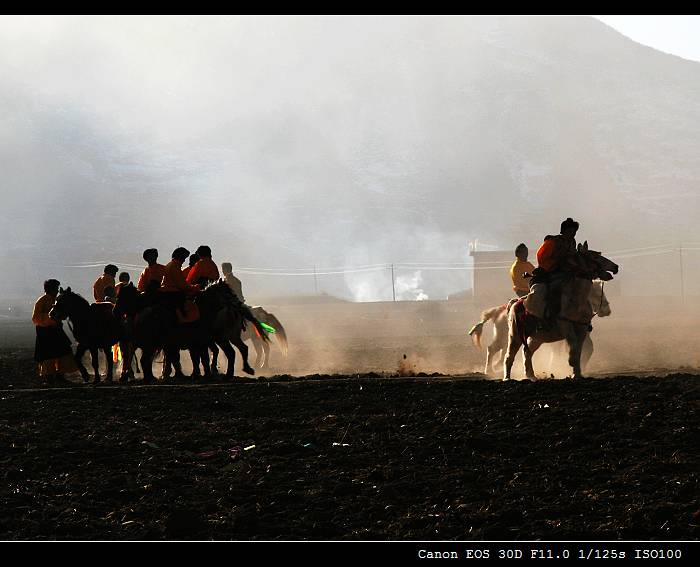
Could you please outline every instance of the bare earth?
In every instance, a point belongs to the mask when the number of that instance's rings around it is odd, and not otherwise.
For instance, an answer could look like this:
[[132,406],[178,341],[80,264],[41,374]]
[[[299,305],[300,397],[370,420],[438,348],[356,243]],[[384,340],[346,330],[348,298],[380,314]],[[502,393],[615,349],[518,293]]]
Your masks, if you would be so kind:
[[[154,385],[37,387],[32,359],[33,328],[24,322],[0,325],[0,472],[4,480],[0,497],[0,538],[5,539],[365,539],[696,539],[700,536],[698,423],[699,394],[693,318],[654,313],[642,315],[622,309],[596,324],[592,379],[500,382],[477,374],[484,354],[470,345],[465,333],[485,306],[435,304],[373,304],[353,313],[347,305],[307,308],[280,306],[276,311],[290,335],[290,356],[286,360],[274,349],[272,367],[261,376],[225,384],[216,378],[205,384],[175,383]],[[550,371],[546,355],[539,364],[542,375]]]

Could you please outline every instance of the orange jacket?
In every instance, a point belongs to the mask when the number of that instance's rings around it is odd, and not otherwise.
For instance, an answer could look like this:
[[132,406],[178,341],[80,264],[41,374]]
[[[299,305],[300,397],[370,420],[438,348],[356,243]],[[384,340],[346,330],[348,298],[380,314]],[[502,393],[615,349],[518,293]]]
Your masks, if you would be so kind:
[[148,287],[149,282],[156,281],[159,287],[165,274],[165,266],[157,263],[152,265],[147,266],[141,274],[137,284],[137,289],[143,293]]
[[170,292],[180,291],[189,292],[196,290],[196,288],[188,284],[183,275],[180,262],[173,259],[165,266],[165,272],[161,286],[161,291]]
[[101,302],[105,301],[105,290],[109,287],[115,288],[116,284],[115,278],[111,275],[103,274],[94,282],[93,286],[93,290],[94,298],[96,302]]
[[217,266],[211,258],[201,258],[193,267],[189,272],[187,276],[186,281],[191,284],[195,284],[202,278],[206,278],[211,281],[216,281],[220,278]]
[[48,314],[55,303],[55,297],[45,294],[36,301],[33,311],[32,321],[36,326],[45,327],[56,326],[58,322],[50,318]]
[[567,260],[569,256],[575,253],[576,249],[575,240],[571,239],[566,239],[561,235],[547,238],[540,247],[537,252],[538,266],[548,272],[567,265]]

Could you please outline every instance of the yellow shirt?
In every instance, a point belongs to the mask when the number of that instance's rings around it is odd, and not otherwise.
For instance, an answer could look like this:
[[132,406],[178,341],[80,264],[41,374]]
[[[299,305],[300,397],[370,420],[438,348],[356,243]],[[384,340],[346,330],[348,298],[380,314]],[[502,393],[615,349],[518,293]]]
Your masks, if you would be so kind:
[[514,291],[518,292],[519,291],[528,293],[530,289],[529,283],[529,279],[523,278],[522,274],[526,272],[532,273],[535,268],[529,261],[521,261],[520,259],[516,259],[510,269],[510,273]]
[[49,313],[55,302],[55,297],[45,294],[36,301],[32,316],[33,323],[37,326],[46,327],[54,326],[58,323],[49,317]]

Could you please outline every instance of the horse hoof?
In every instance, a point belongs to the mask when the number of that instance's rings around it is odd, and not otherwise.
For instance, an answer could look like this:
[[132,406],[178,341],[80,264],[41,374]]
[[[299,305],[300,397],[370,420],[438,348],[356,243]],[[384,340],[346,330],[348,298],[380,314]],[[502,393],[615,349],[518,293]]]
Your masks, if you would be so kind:
[[251,375],[255,375],[255,370],[251,367],[249,365],[245,365],[243,368],[244,372]]

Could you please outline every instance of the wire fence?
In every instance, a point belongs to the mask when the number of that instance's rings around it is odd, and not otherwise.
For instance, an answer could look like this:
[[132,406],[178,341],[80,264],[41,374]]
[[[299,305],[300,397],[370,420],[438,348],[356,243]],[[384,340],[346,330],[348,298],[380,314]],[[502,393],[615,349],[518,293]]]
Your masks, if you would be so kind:
[[[451,293],[475,289],[475,281],[492,272],[497,279],[499,271],[507,273],[514,260],[421,262],[388,262],[347,266],[308,266],[304,267],[236,266],[234,271],[244,282],[245,287],[264,295],[267,289],[283,290],[293,294],[316,294],[325,293],[358,300],[388,300],[445,297]],[[603,250],[604,255],[620,264],[621,272],[617,278],[630,295],[668,294],[684,296],[688,293],[700,293],[700,255],[700,243],[691,242],[680,244],[665,244],[608,251]],[[143,265],[114,259],[85,261],[54,266],[70,271],[100,270],[109,262],[121,268],[142,271]],[[363,297],[358,297],[357,286],[366,288]],[[487,250],[502,255],[504,251]],[[503,280],[508,282],[508,276],[504,274]]]

